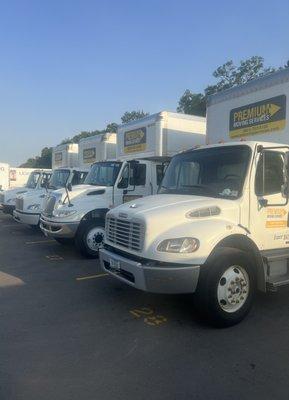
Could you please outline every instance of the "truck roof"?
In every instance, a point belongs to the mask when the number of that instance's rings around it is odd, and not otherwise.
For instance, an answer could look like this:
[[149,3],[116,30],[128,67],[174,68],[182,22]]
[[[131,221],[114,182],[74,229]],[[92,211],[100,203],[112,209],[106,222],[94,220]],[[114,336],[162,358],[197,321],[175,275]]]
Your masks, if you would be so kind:
[[229,146],[235,146],[246,145],[252,148],[252,149],[256,147],[256,145],[260,145],[264,147],[264,148],[269,147],[289,147],[287,144],[276,144],[271,142],[255,141],[249,141],[242,140],[238,141],[230,141],[222,143],[212,144],[195,147],[192,148],[179,153],[177,154],[189,152],[196,150],[200,150],[210,148],[220,147]]
[[112,132],[103,132],[105,133],[100,133],[93,136],[91,136],[80,139],[79,144],[85,143],[85,142],[102,141],[107,138],[108,138],[112,135],[116,135],[116,133]]
[[261,77],[252,80],[246,83],[223,91],[209,96],[207,102],[208,107],[215,104],[251,93],[260,90],[273,86],[284,83],[289,81],[289,68],[285,68],[276,72],[270,73]]
[[167,115],[172,116],[170,117],[184,119],[196,121],[204,121],[207,119],[204,117],[194,115],[190,115],[181,113],[166,111],[162,111],[160,112],[148,115],[140,119],[131,121],[120,125],[119,128],[123,129],[124,128],[128,127],[137,123],[144,122],[158,118],[164,117]]

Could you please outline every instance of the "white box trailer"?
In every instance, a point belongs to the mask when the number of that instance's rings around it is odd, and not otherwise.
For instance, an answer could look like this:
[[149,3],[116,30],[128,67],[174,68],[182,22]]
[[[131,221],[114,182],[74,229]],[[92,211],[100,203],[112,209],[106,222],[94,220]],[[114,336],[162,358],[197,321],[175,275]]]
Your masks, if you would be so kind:
[[285,69],[275,73],[253,80],[243,85],[216,94],[208,99],[207,110],[207,144],[230,141],[243,140],[252,140],[279,143],[285,143],[289,144],[289,107],[285,105],[289,97],[289,69]]
[[79,166],[83,168],[91,167],[89,166],[95,162],[115,159],[116,155],[116,133],[105,133],[86,138],[84,138],[79,141]]
[[16,188],[17,187],[21,187],[25,186],[30,175],[35,169],[33,168],[16,168],[10,167],[9,170],[9,185],[10,189]]
[[196,146],[204,144],[205,140],[206,126],[206,119],[203,117],[163,111],[144,118],[121,125],[118,129],[117,138],[117,159],[123,160],[136,158],[141,159],[146,159],[169,158],[178,152]]
[[78,167],[78,144],[72,143],[68,144],[62,144],[57,146],[53,148],[52,155],[52,169],[65,167],[69,168]]
[[5,190],[9,189],[9,164],[5,163],[0,163],[0,190]]

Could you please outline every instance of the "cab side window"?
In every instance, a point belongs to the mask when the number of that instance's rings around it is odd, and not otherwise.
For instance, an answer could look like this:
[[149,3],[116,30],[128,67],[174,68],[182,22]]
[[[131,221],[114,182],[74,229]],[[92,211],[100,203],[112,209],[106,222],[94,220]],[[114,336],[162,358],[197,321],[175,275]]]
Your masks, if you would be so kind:
[[132,183],[136,186],[144,186],[146,183],[146,164],[138,164],[137,167],[138,168],[131,172],[133,173],[132,174],[133,181]]
[[82,184],[84,181],[86,177],[87,173],[88,172],[85,172],[75,171],[71,182],[72,186],[79,185],[77,184]]
[[284,162],[284,158],[282,153],[275,152],[271,151],[267,151],[262,153],[259,159],[257,167],[255,182],[255,191],[256,195],[261,196],[270,195],[272,194],[281,193],[281,189],[284,182],[283,174]]

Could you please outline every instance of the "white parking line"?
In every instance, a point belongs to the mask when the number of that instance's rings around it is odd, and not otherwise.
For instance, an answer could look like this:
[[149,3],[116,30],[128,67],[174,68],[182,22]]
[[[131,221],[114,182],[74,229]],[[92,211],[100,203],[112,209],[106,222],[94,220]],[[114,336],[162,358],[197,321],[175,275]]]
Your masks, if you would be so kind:
[[33,244],[40,244],[45,243],[45,244],[49,243],[47,244],[52,243],[56,243],[56,241],[54,240],[43,240],[39,241],[29,241],[24,243],[28,245]]

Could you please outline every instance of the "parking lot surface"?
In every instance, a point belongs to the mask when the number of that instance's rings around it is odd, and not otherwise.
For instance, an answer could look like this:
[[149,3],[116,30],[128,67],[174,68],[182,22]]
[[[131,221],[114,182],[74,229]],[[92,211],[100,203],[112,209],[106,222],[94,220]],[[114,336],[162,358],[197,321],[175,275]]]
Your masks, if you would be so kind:
[[0,214],[0,400],[91,399],[109,400],[116,399],[177,399],[289,399],[289,328],[288,289],[272,295],[259,295],[252,311],[245,321],[235,327],[226,329],[214,329],[199,321],[193,309],[191,296],[168,296],[143,293],[116,281],[101,270],[98,261],[84,259],[71,246],[62,246],[52,240],[46,238],[37,230],[17,224],[8,216]]

